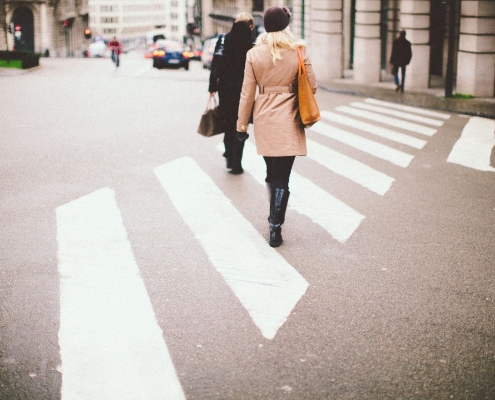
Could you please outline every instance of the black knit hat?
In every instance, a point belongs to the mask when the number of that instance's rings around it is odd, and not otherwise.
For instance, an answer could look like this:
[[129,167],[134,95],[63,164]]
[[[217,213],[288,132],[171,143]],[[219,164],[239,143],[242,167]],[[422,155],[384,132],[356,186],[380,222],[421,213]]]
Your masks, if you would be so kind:
[[284,7],[271,7],[266,10],[264,16],[264,27],[267,32],[276,32],[284,30],[289,24],[291,16],[291,12],[287,7],[283,6]]

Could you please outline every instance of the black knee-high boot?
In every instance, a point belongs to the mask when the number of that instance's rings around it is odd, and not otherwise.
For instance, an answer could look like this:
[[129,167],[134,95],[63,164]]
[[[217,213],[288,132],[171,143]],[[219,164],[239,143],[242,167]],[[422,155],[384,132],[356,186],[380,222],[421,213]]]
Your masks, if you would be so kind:
[[271,202],[272,192],[272,186],[270,182],[266,182],[265,180],[266,185],[266,189],[268,201]]
[[270,238],[269,243],[271,247],[276,247],[280,246],[282,242],[281,227],[285,220],[285,215],[289,196],[290,192],[286,189],[276,188],[272,188],[270,204],[270,214],[268,218],[270,229]]

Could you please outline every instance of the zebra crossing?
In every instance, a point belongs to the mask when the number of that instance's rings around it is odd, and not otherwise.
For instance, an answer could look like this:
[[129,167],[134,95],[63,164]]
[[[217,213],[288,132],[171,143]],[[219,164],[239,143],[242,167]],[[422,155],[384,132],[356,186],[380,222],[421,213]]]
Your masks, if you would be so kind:
[[[103,188],[57,208],[57,237],[61,294],[59,342],[62,362],[62,399],[185,399],[184,394],[144,284],[112,188]],[[215,268],[238,299],[264,338],[273,339],[311,284],[277,250],[268,246],[266,239],[235,207],[230,200],[192,157],[183,157],[154,168],[153,172],[177,212],[187,225]],[[417,153],[450,115],[368,99],[321,112],[323,119],[311,128],[312,133],[330,138],[400,168],[407,168]],[[366,216],[296,171],[292,171],[289,209],[306,216],[325,230],[335,240],[343,245],[359,227]],[[372,195],[385,196],[397,178],[308,138],[308,157],[327,170],[353,182]],[[249,140],[246,144],[243,160],[244,169],[259,184],[264,186],[264,163]],[[361,136],[360,131],[388,140],[388,145]],[[396,143],[411,149],[406,151],[393,148]],[[204,210],[202,204],[208,204],[208,211]],[[195,196],[201,192],[201,201]]]

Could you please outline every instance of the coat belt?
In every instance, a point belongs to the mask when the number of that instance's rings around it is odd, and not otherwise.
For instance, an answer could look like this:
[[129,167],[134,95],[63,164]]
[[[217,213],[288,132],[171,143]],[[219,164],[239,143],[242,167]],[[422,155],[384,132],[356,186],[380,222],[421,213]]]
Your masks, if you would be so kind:
[[289,84],[290,85],[278,86],[259,86],[259,92],[260,94],[271,93],[296,93],[297,87],[297,85]]

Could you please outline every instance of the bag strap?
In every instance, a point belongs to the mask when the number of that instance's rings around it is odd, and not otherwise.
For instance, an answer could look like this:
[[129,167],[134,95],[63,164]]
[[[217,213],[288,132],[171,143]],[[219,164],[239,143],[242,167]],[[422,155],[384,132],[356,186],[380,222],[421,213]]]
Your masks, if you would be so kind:
[[206,107],[206,111],[212,109],[217,108],[217,101],[216,96],[212,96],[210,95],[208,99]]
[[301,75],[306,75],[306,69],[303,58],[302,59],[301,48],[300,46],[297,47],[298,57],[298,74]]

